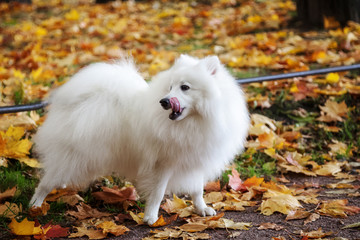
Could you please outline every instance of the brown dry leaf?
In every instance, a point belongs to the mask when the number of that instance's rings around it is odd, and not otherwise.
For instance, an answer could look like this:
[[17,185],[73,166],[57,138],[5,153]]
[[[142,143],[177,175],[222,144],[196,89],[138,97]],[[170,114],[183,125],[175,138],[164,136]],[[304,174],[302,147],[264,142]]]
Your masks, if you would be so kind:
[[82,220],[88,218],[99,218],[109,216],[112,214],[108,213],[101,212],[96,209],[91,208],[90,206],[84,203],[80,203],[82,204],[77,205],[77,211],[68,211],[66,212],[67,214],[75,217],[80,220]]
[[322,176],[333,176],[337,173],[341,172],[341,168],[344,164],[344,162],[332,161],[320,166],[320,168],[316,170],[315,171],[316,174]]
[[305,232],[301,231],[300,234],[302,237],[306,237],[312,239],[316,239],[321,238],[332,235],[334,233],[332,232],[327,232],[325,233],[323,232],[321,226],[319,229],[315,231]]
[[284,229],[284,227],[276,224],[274,223],[262,223],[258,228],[259,230],[263,230],[272,229],[278,231]]
[[284,214],[289,214],[290,212],[302,207],[298,200],[292,195],[279,192],[271,190],[268,190],[264,195],[265,200],[263,200],[259,209],[263,215],[270,215],[274,213],[275,212],[280,212]]
[[107,233],[110,233],[116,236],[119,236],[124,234],[129,231],[131,230],[122,225],[118,225],[116,224],[112,221],[106,221],[101,223],[96,225],[96,226],[98,229],[102,229],[103,234],[107,235]]
[[251,223],[241,222],[235,222],[231,220],[223,218],[218,219],[220,220],[214,220],[207,222],[209,228],[223,228],[237,230],[248,230],[252,225]]
[[180,213],[180,209],[181,210],[187,207],[187,206],[186,202],[182,199],[178,198],[174,193],[173,195],[173,200],[166,199],[166,202],[160,207],[163,209],[168,213]]
[[33,129],[37,126],[35,121],[31,118],[25,113],[19,113],[15,116],[11,115],[6,115],[0,116],[0,131],[4,131],[8,129],[10,126],[19,127],[23,127],[27,129],[28,130]]
[[312,214],[311,213],[302,209],[298,209],[296,210],[290,211],[287,216],[285,220],[288,221],[288,220],[292,220],[303,219],[308,217]]
[[0,193],[0,201],[4,199],[13,197],[14,196],[17,189],[16,186],[10,189],[5,190],[4,192]]
[[191,232],[200,232],[208,228],[208,225],[207,225],[203,223],[198,223],[194,222],[196,223],[188,223],[181,226],[178,228],[184,231]]
[[62,189],[55,189],[47,196],[45,200],[50,202],[57,201],[60,197],[68,195],[73,195],[77,193],[78,192],[74,190],[69,188],[64,188]]
[[204,189],[207,193],[212,192],[219,192],[221,189],[220,181],[219,180],[215,182],[208,182],[204,188]]
[[204,199],[206,203],[214,203],[221,202],[224,198],[223,194],[220,192],[211,192],[206,194],[205,193]]
[[347,116],[348,109],[346,104],[345,101],[338,103],[336,101],[332,101],[329,99],[328,99],[325,104],[325,106],[320,106],[321,110],[321,116],[316,120],[326,122],[340,121],[341,122],[345,120],[342,118]]
[[75,195],[68,195],[62,196],[57,199],[57,202],[60,202],[65,203],[71,206],[74,206],[80,202],[84,202],[84,199],[80,196],[77,194],[73,194]]
[[13,218],[17,216],[22,210],[22,207],[20,203],[19,207],[17,204],[13,203],[5,202],[5,203],[0,205],[0,216],[7,218]]
[[354,206],[345,206],[349,203],[347,199],[342,199],[340,200],[335,200],[323,201],[318,212],[323,215],[334,217],[337,217],[346,218],[348,214],[351,215],[356,214],[360,212],[360,207]]
[[313,222],[319,219],[320,217],[320,215],[316,213],[312,213],[311,215],[307,217],[308,218],[304,221],[304,225],[309,224],[307,223]]
[[50,205],[46,202],[44,201],[41,206],[41,207],[32,206],[29,210],[29,215],[33,217],[38,216],[45,216],[47,213],[49,209],[50,211]]
[[102,187],[103,192],[95,192],[91,194],[96,198],[96,199],[104,201],[104,203],[116,203],[123,202],[127,200],[134,200],[134,202],[137,198],[135,188],[131,187],[124,188],[119,190],[117,187],[111,188],[106,187]]
[[210,237],[210,235],[206,233],[200,233],[196,232],[192,233],[181,230],[182,229],[179,230],[167,228],[163,229],[165,230],[160,230],[156,229],[156,230],[149,232],[155,235],[152,236],[150,237],[143,238],[143,240],[149,240],[168,239],[175,239],[179,238],[192,240],[203,239],[209,239]]
[[74,228],[78,231],[76,233],[72,233],[67,237],[72,238],[76,238],[86,236],[90,237],[88,238],[90,239],[102,239],[106,238],[106,234],[105,234],[99,229],[89,229],[86,227],[76,227]]

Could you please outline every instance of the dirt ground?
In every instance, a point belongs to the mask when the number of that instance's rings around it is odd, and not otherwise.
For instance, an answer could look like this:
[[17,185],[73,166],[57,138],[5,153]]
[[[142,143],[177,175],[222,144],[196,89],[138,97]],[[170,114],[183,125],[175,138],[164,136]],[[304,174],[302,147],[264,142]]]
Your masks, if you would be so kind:
[[[231,239],[252,239],[261,240],[281,236],[288,240],[293,239],[302,239],[299,233],[302,229],[305,232],[317,230],[321,227],[324,232],[333,232],[333,234],[324,239],[353,240],[360,239],[360,228],[341,229],[345,226],[349,224],[360,222],[360,214],[349,216],[346,218],[334,218],[325,216],[321,216],[318,220],[304,225],[304,220],[295,220],[285,221],[285,214],[276,213],[269,216],[262,215],[257,211],[258,206],[246,207],[246,211],[236,212],[226,212],[224,217],[235,221],[244,222],[252,222],[252,227],[245,231],[216,229],[203,231],[210,235],[212,239],[229,239],[231,234],[238,232],[238,236]],[[360,207],[360,197],[348,197],[347,194],[334,194],[335,191],[341,193],[341,189],[338,190],[323,188],[327,184],[340,181],[330,177],[309,177],[298,174],[287,174],[286,177],[291,182],[285,185],[301,185],[307,182],[318,183],[320,186],[319,199],[323,200],[332,199],[349,199],[349,205]],[[150,232],[152,229],[147,226],[140,226],[129,222],[125,225],[132,230],[126,234],[120,237],[115,237],[110,239],[122,239],[126,240],[139,239],[151,235]],[[285,228],[278,231],[269,229],[265,230],[259,230],[258,228],[261,223],[274,223]],[[310,204],[304,204],[306,210],[316,209],[316,205]],[[172,226],[180,226],[186,222],[178,219]],[[353,183],[354,186],[359,186],[360,182],[359,180]],[[360,191],[358,189],[354,191]]]

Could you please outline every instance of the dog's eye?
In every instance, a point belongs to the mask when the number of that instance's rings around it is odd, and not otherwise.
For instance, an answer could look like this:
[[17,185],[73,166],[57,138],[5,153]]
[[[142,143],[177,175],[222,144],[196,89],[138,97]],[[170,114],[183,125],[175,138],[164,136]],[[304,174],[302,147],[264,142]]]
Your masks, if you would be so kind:
[[186,91],[190,89],[191,88],[187,85],[181,85],[180,87],[182,91]]

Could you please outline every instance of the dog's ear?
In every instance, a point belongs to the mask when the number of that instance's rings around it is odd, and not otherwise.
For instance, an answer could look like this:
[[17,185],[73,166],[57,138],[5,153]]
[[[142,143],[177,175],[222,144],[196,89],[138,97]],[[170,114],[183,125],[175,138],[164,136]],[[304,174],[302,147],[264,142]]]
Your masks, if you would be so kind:
[[215,75],[220,67],[221,64],[219,58],[216,56],[211,56],[207,57],[202,60],[205,64],[206,68],[211,74],[211,75]]

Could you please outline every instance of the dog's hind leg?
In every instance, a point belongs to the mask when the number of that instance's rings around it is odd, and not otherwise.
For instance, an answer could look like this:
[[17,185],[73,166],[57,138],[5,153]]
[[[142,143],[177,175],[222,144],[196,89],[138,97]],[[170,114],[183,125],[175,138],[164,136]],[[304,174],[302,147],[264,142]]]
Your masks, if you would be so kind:
[[41,180],[38,186],[35,191],[35,193],[29,203],[30,206],[41,207],[42,204],[47,195],[55,188],[57,188],[61,186],[63,184],[58,183],[58,178],[57,178],[51,174],[45,174],[43,178]]

